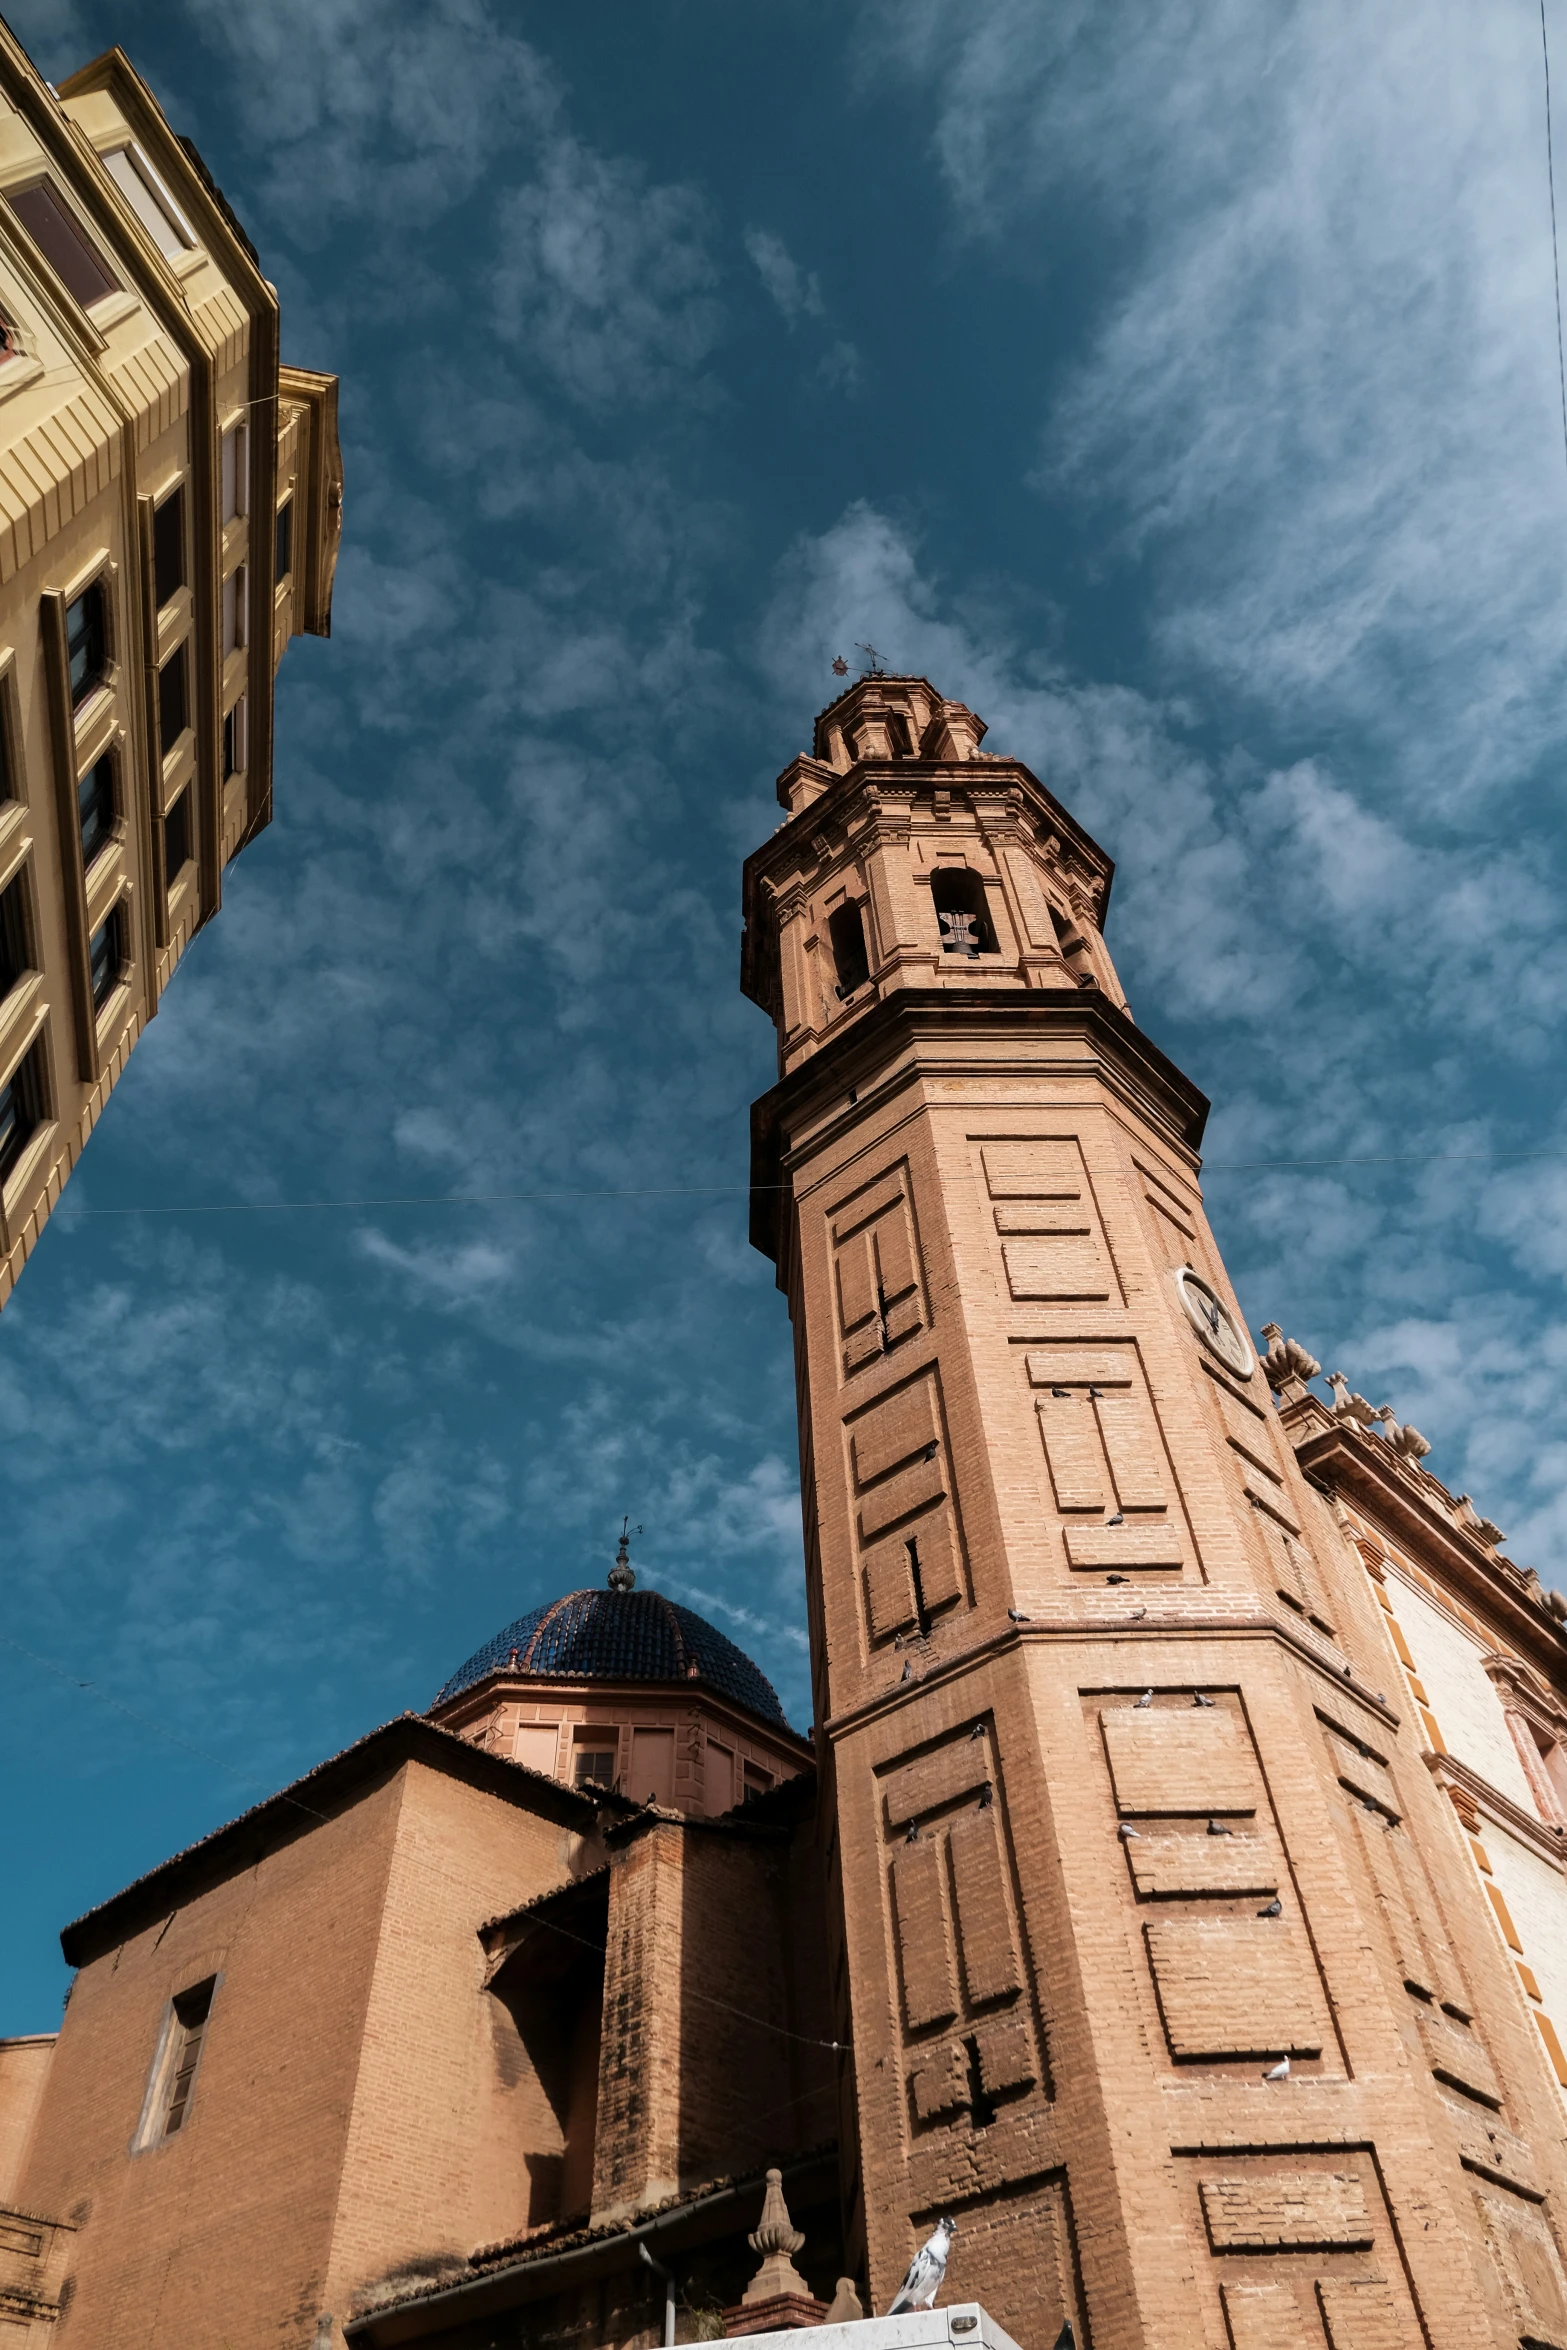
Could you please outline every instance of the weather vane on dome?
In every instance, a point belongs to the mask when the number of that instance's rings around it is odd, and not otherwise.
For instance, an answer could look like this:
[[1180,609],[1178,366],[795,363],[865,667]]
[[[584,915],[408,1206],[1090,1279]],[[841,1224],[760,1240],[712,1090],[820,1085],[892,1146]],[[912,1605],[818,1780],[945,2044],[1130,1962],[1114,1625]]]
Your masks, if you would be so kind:
[[635,1588],[635,1573],[629,1562],[629,1540],[634,1536],[640,1536],[643,1530],[641,1525],[631,1529],[628,1513],[624,1519],[615,1562],[608,1575],[608,1585],[611,1590],[624,1593]]
[[885,657],[873,645],[857,643],[855,649],[866,655],[869,664],[868,675],[875,677],[883,675]]

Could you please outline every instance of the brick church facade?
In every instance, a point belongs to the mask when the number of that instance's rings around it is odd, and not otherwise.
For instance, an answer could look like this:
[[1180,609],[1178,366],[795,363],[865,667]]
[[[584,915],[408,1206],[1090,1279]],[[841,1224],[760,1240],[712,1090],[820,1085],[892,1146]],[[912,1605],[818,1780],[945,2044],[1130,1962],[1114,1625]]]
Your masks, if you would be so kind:
[[1198,1180],[1205,1101],[1132,1020],[1103,939],[1111,863],[1026,766],[982,751],[983,722],[921,679],[870,675],[840,695],[778,783],[786,821],[747,865],[744,987],[777,1023],[781,1076],[753,1112],[754,1240],[774,1259],[795,1330],[815,1728],[800,1739],[755,1666],[701,1618],[636,1585],[629,1568],[518,1619],[451,1677],[428,1712],[389,1724],[65,1929],[75,1982],[59,2039],[0,2044],[0,2336],[75,2348],[563,2345],[646,2350],[672,2320],[682,2341],[884,2307],[937,2214],[957,2220],[947,2299],[983,2302],[1026,2350],[1567,2349],[1567,1669],[1566,1602],[1505,1555],[1501,1530],[1425,1468],[1425,1440],[1269,1324],[1259,1359],[1207,1227]]

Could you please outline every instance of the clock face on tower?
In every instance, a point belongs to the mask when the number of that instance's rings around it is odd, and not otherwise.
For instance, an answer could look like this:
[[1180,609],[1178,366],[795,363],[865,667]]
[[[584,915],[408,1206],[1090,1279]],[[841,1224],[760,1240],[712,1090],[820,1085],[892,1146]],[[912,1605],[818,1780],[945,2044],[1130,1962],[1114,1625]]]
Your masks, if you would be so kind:
[[1174,1276],[1184,1309],[1198,1335],[1233,1375],[1248,1380],[1255,1366],[1255,1357],[1245,1332],[1225,1304],[1201,1277],[1183,1266]]

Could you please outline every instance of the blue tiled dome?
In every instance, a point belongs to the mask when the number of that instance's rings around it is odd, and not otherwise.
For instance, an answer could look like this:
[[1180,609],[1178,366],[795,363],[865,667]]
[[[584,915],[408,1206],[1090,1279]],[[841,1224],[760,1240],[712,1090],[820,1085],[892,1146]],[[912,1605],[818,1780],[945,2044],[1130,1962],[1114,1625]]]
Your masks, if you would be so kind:
[[518,1617],[475,1653],[443,1684],[434,1702],[440,1705],[497,1671],[506,1670],[548,1678],[674,1682],[700,1682],[767,1721],[783,1725],[786,1721],[774,1689],[755,1664],[734,1644],[699,1615],[651,1590],[580,1590]]

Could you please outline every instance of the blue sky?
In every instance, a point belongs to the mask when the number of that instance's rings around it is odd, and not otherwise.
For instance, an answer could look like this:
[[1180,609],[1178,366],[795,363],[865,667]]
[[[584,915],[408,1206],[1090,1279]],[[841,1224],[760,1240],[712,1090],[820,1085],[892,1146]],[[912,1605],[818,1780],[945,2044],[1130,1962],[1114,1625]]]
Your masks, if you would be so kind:
[[[1567,977],[1561,907],[1567,516],[1536,15],[1415,0],[1403,10],[1153,0],[1135,15],[1024,0],[488,8],[479,0],[11,2],[11,21],[55,75],[119,40],[236,203],[281,291],[286,356],[340,372],[348,505],[332,642],[296,646],[280,681],[275,825],[236,866],[0,1324],[6,1600],[0,1750],[27,1858],[8,1872],[0,2032],[52,2028],[64,1986],[58,1924],[381,1719],[425,1704],[455,1663],[526,1605],[603,1575],[628,1510],[643,1574],[739,1638],[808,1719],[790,1345],[784,1304],[746,1238],[746,1105],[772,1078],[771,1031],[737,991],[739,861],[778,821],[771,783],[832,691],[831,656],[867,640],[977,708],[1118,859],[1111,942],[1140,1021],[1212,1097],[1210,1212],[1253,1324],[1272,1318],[1434,1440],[1430,1465],[1507,1527],[1512,1555],[1567,1583],[1567,1149],[1559,1087]],[[271,1209],[266,1202],[615,1189],[649,1196],[434,1208]],[[107,1210],[172,1202],[256,1212],[132,1218]]]

